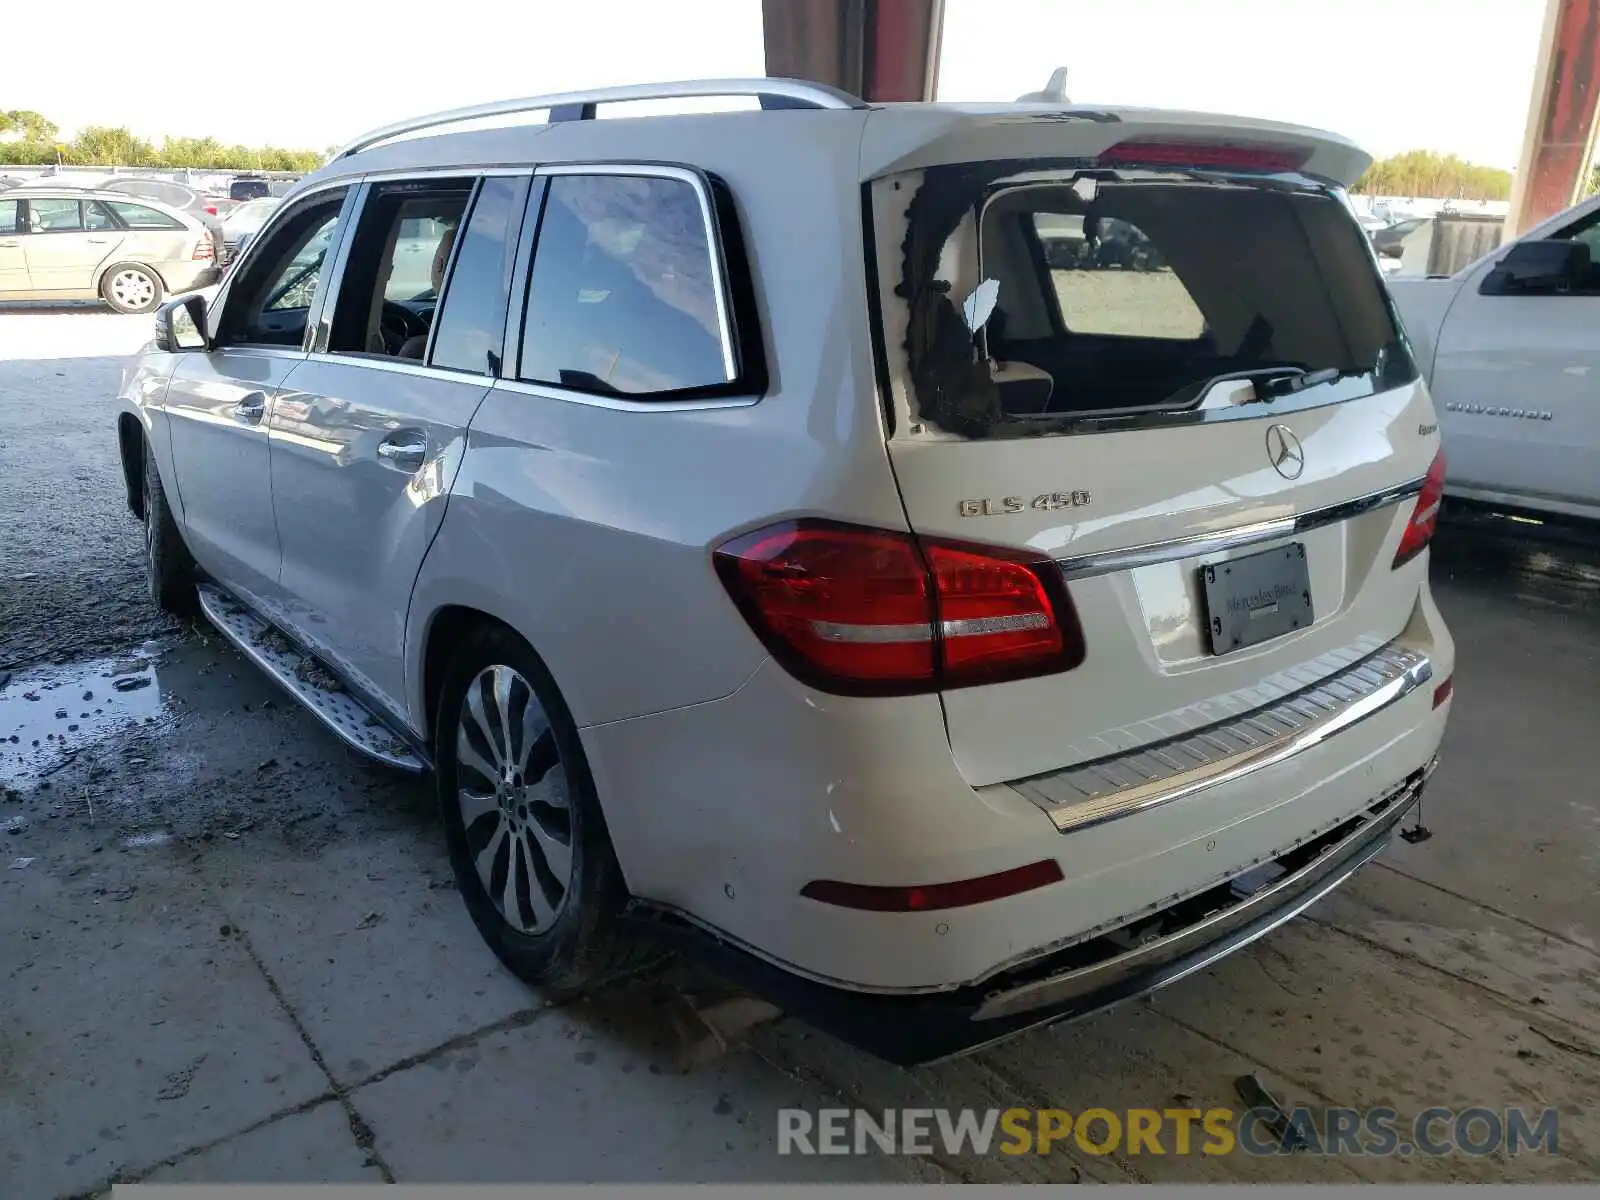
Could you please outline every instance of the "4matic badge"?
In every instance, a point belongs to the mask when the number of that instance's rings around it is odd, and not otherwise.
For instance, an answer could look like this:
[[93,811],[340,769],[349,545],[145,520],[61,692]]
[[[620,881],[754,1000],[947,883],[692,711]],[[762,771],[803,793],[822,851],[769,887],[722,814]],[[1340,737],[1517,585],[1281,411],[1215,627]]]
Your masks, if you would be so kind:
[[1091,494],[1086,490],[1074,490],[1065,492],[1041,493],[1029,499],[1017,496],[960,500],[958,510],[962,518],[1016,514],[1030,508],[1041,511],[1056,511],[1069,508],[1083,507],[1091,504]]

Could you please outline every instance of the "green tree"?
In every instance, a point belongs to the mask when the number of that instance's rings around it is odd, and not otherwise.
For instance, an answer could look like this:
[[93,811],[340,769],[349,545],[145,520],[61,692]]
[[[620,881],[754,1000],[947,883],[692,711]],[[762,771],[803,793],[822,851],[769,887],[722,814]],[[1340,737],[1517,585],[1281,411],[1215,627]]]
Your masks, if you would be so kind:
[[0,134],[19,133],[24,142],[43,143],[52,141],[58,131],[58,127],[40,114],[31,110],[0,110]]
[[76,165],[121,166],[157,166],[155,148],[123,127],[90,126],[80,131],[68,146],[63,157],[66,162]]
[[83,129],[67,144],[57,145],[58,127],[38,113],[27,110],[0,111],[0,165],[45,165],[59,161],[72,165],[112,167],[127,166],[207,170],[267,170],[306,173],[320,166],[329,156],[320,151],[226,145],[212,137],[169,136],[157,147],[123,127],[90,126]]
[[1509,198],[1512,179],[1512,172],[1466,162],[1454,155],[1443,155],[1433,151],[1411,150],[1375,161],[1352,190],[1363,194],[1445,199],[1484,200],[1504,200]]

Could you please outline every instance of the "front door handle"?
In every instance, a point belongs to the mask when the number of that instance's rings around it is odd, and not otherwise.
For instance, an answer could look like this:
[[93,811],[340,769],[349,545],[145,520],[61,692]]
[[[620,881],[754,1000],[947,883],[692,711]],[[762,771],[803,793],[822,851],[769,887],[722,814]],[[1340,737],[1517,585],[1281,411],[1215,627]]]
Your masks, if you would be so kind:
[[246,395],[233,406],[232,413],[235,419],[247,424],[255,425],[260,423],[265,414],[266,398],[265,393],[255,392]]
[[377,455],[387,463],[410,473],[422,468],[426,458],[428,447],[425,435],[418,430],[402,430],[389,434],[377,445]]

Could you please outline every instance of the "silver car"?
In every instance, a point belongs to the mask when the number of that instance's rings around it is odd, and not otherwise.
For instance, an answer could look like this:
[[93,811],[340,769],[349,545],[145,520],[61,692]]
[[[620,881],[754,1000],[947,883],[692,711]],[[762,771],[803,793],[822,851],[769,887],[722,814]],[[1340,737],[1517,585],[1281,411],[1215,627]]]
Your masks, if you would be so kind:
[[0,198],[0,300],[48,301],[102,299],[119,312],[138,313],[154,310],[166,294],[186,292],[209,285],[216,280],[220,234],[196,216],[160,202],[120,192],[30,185],[6,191]]

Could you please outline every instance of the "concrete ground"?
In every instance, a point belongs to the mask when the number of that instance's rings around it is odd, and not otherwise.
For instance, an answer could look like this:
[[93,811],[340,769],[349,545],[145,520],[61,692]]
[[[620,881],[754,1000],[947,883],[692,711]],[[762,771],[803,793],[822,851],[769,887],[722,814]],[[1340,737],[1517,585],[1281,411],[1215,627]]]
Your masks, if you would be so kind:
[[[1600,1176],[1600,811],[1593,775],[1600,732],[1600,548],[1448,530],[1437,539],[1433,570],[1440,602],[1461,644],[1453,720],[1425,809],[1433,840],[1394,848],[1332,898],[1246,951],[1143,1002],[941,1066],[903,1072],[786,1020],[756,1030],[748,1044],[687,1072],[677,1070],[680,967],[573,1008],[551,1008],[502,970],[477,938],[452,887],[427,789],[359,760],[214,637],[160,618],[142,599],[137,527],[122,507],[109,405],[123,358],[143,341],[149,319],[35,310],[0,312],[0,774],[0,1195],[10,1200],[103,1194],[111,1181],[552,1180],[1592,1180]],[[1090,1155],[1073,1146],[1047,1157],[801,1158],[776,1153],[779,1107],[1240,1107],[1232,1081],[1254,1071],[1282,1100],[1320,1106],[1558,1108],[1559,1153],[1476,1159]]]

